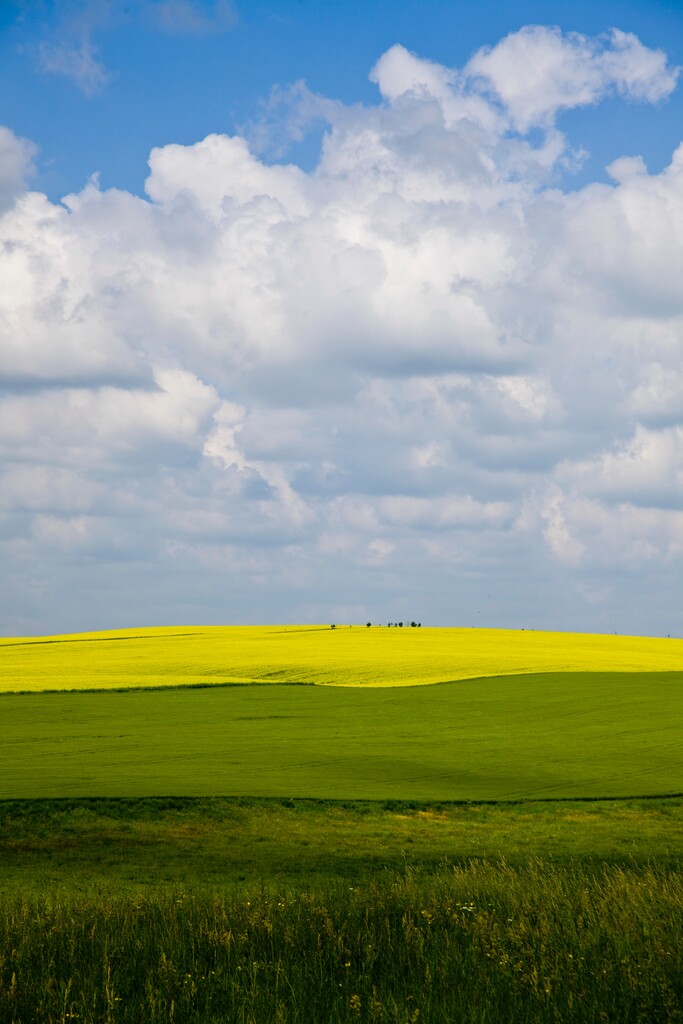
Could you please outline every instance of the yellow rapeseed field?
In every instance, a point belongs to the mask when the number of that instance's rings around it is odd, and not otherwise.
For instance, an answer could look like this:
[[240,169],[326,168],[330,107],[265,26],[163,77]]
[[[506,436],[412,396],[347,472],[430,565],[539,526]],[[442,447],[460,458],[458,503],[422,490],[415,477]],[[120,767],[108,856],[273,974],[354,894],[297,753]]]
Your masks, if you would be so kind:
[[160,627],[47,637],[0,639],[0,692],[102,689],[232,683],[295,683],[370,687],[413,686],[470,678],[541,672],[608,672],[683,671],[683,639],[489,629],[331,626],[257,626],[249,627]]

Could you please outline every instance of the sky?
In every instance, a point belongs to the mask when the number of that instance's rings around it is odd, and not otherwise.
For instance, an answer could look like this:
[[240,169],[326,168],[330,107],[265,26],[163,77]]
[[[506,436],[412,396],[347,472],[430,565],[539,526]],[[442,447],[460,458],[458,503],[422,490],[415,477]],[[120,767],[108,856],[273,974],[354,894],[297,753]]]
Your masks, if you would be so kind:
[[0,634],[12,636],[169,624],[420,621],[424,624],[683,636],[683,6],[678,2],[367,0],[5,0],[0,6],[0,573]]

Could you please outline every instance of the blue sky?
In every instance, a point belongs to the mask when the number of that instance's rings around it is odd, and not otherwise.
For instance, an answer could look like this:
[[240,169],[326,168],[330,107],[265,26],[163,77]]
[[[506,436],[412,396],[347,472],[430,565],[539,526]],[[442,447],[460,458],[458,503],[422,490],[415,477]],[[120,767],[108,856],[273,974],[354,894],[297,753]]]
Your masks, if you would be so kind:
[[[0,52],[0,114],[3,124],[36,143],[40,148],[34,185],[56,199],[83,186],[92,173],[100,172],[102,185],[142,192],[150,149],[171,141],[190,145],[212,132],[233,133],[259,117],[272,88],[304,79],[312,91],[348,103],[377,103],[377,89],[367,75],[379,56],[396,43],[447,66],[462,66],[478,47],[492,44],[526,24],[556,25],[565,30],[595,36],[616,25],[635,33],[648,47],[664,47],[673,64],[683,64],[683,13],[679,2],[507,2],[458,3],[453,1],[395,2],[286,0],[232,4],[224,12],[212,2],[187,4],[197,11],[197,23],[179,18],[172,32],[148,13],[154,2],[109,3],[86,0],[11,0],[3,6]],[[569,188],[605,177],[604,168],[635,137],[651,171],[663,168],[679,140],[683,98],[680,90],[659,106],[614,102],[566,113],[563,126],[589,153],[581,172],[573,176]],[[79,50],[85,41],[92,49],[96,64],[101,65],[104,81],[98,84],[46,70],[40,46]],[[286,157],[310,167],[318,153],[318,132],[305,144],[293,143]]]
[[0,366],[0,563],[5,581],[0,630],[8,635],[181,622],[393,621],[681,635],[683,543],[683,109],[683,14],[679,3],[229,2],[225,0],[11,0],[0,6]]

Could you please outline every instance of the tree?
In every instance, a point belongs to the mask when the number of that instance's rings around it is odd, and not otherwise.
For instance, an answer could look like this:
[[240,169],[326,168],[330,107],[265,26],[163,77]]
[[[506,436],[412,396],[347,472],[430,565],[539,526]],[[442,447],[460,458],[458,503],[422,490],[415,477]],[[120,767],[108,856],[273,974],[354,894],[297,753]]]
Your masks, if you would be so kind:
[[367,622],[366,625],[366,627],[371,627],[371,622]]

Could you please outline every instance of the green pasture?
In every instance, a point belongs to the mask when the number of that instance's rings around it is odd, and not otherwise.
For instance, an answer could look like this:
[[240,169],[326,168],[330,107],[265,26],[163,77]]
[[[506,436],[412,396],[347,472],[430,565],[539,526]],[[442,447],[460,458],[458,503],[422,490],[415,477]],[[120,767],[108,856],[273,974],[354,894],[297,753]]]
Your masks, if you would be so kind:
[[675,797],[642,800],[533,802],[517,804],[421,804],[406,802],[347,802],[219,798],[83,799],[0,801],[0,895],[43,895],[48,892],[129,895],[144,892],[150,895],[178,888],[207,891],[243,890],[260,886],[365,885],[384,873],[403,874],[410,869],[432,874],[448,865],[504,862],[521,867],[550,857],[555,865],[604,864],[644,867],[653,862],[675,869],[683,849],[683,799]]
[[6,695],[0,698],[0,798],[70,797],[229,796],[438,801],[471,800],[511,800],[666,795],[683,791],[681,672],[569,673],[475,679],[428,687],[362,688],[266,685],[126,691]]

